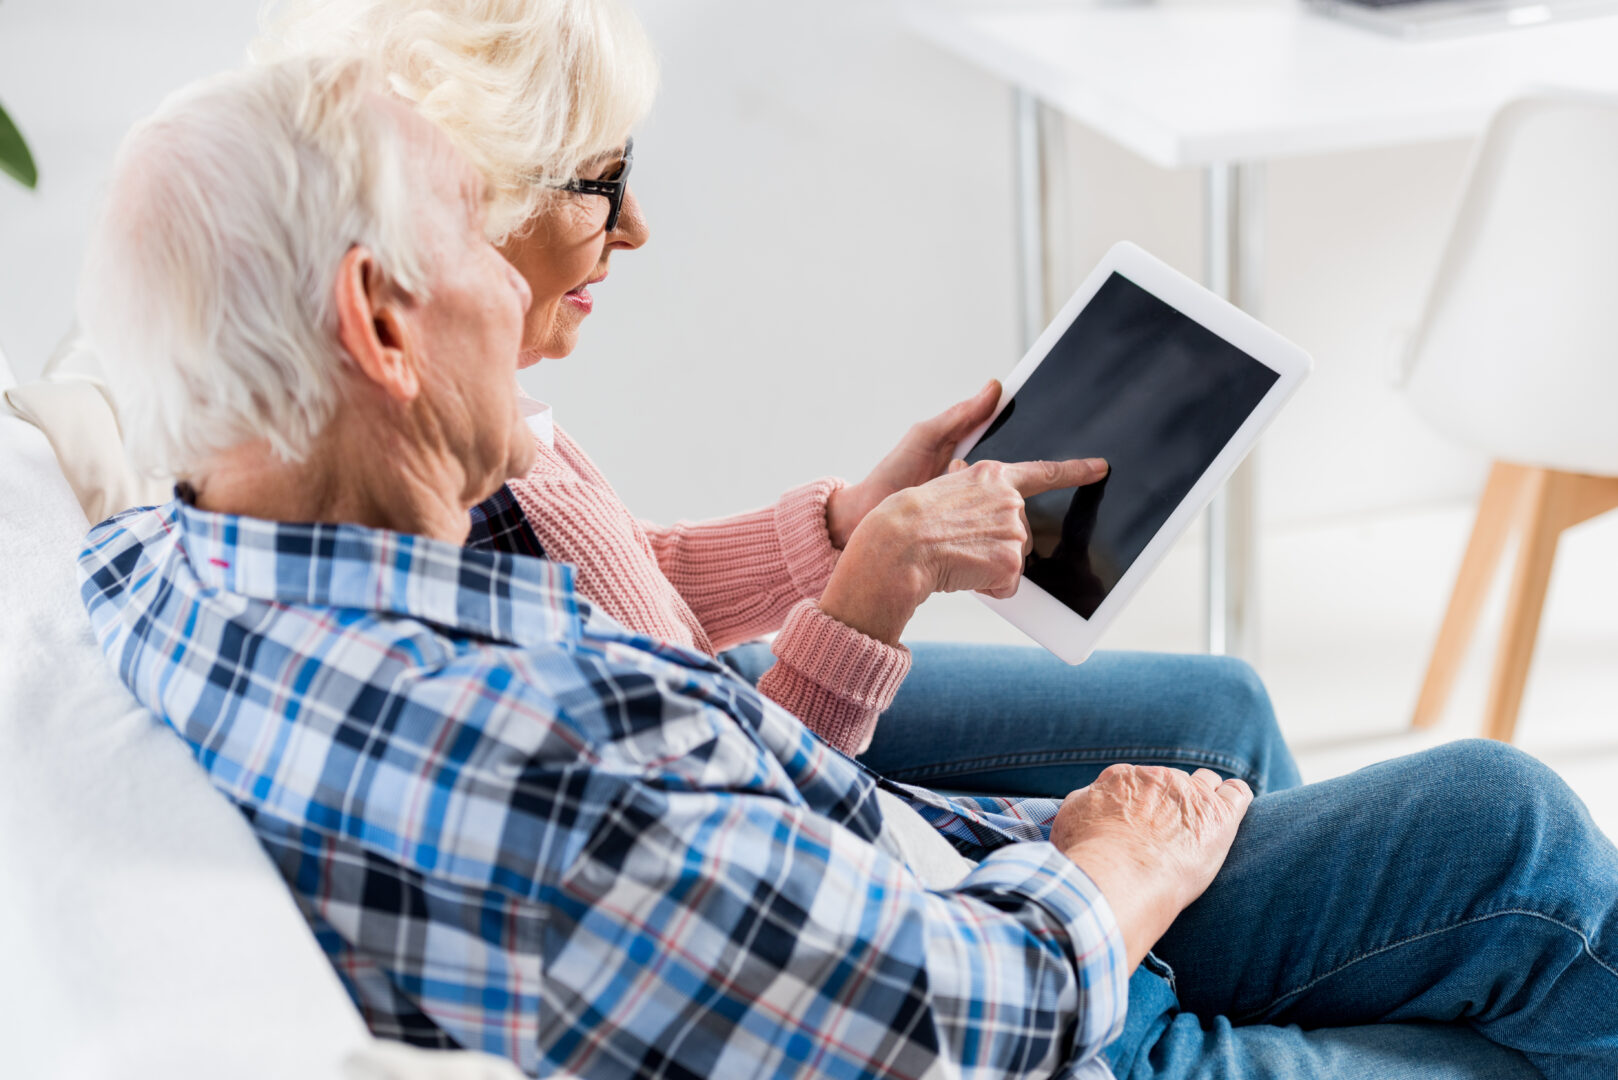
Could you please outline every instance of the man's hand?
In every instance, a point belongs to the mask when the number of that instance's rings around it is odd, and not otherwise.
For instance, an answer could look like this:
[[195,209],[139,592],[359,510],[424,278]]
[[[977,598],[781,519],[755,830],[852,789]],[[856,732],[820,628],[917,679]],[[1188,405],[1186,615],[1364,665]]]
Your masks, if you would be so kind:
[[1183,910],[1206,890],[1224,861],[1254,794],[1242,780],[1223,780],[1212,770],[1202,769],[1190,775],[1173,768],[1119,765],[1108,767],[1092,785],[1069,794],[1061,806],[1051,832],[1051,841],[1094,880],[1117,915],[1132,971]]
[[949,463],[955,446],[971,431],[990,417],[999,399],[1002,384],[992,379],[974,396],[953,406],[934,417],[913,425],[894,449],[882,459],[864,480],[833,493],[827,504],[827,523],[832,545],[842,549],[866,515],[891,494],[924,483],[942,474]]
[[955,463],[947,474],[889,496],[856,528],[821,598],[821,611],[873,637],[894,644],[918,605],[934,592],[973,590],[1004,598],[1016,592],[1032,539],[1023,499],[1046,491],[1094,483],[1107,474],[1107,464],[1098,458],[1061,461]]

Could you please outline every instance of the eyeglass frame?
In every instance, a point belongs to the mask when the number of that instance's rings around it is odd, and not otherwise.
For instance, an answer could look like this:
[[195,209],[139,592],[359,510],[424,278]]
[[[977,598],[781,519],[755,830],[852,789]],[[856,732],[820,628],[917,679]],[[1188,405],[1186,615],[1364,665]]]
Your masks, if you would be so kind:
[[604,227],[607,232],[613,231],[617,226],[621,213],[624,198],[628,188],[628,180],[633,160],[633,136],[626,139],[621,160],[621,166],[614,179],[575,179],[559,185],[559,189],[574,193],[600,195],[609,200],[609,213]]

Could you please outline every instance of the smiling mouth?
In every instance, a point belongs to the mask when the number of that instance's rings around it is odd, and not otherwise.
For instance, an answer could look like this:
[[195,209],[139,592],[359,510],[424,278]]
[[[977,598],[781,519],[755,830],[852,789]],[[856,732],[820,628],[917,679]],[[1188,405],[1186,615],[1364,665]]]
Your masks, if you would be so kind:
[[593,309],[593,298],[589,291],[589,286],[604,280],[608,275],[604,273],[589,280],[564,294],[563,299],[570,303],[587,315]]

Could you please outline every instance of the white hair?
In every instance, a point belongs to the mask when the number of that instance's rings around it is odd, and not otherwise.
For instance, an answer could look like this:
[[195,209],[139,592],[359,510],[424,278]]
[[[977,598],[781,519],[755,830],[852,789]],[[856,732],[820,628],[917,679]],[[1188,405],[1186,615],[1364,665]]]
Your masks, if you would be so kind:
[[650,108],[657,77],[655,57],[639,20],[616,0],[269,0],[252,55],[267,61],[291,55],[342,52],[365,56],[388,77],[390,88],[450,135],[485,176],[493,197],[488,220],[489,237],[498,243],[525,230],[563,182],[576,178],[583,163],[617,150]]
[[388,285],[407,297],[426,298],[429,233],[423,229],[422,166],[386,102],[384,84],[360,60],[298,59],[215,76],[179,91],[127,136],[115,163],[109,198],[92,236],[79,294],[80,321],[103,366],[120,409],[121,427],[137,465],[182,478],[199,474],[218,451],[262,439],[284,460],[301,461],[338,406],[346,354],[338,342],[334,289],[339,264],[352,245],[370,249]]

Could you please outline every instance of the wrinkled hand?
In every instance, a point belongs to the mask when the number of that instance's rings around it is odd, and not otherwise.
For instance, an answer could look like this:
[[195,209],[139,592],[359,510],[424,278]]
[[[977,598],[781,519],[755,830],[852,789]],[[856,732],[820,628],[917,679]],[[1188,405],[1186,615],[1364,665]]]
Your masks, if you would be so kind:
[[1241,780],[1224,780],[1206,768],[1189,775],[1174,768],[1121,765],[1110,766],[1089,786],[1072,793],[1063,801],[1051,831],[1051,840],[1096,882],[1119,919],[1132,969],[1182,911],[1206,890],[1225,860],[1254,794]]
[[1098,458],[1062,461],[953,463],[945,475],[890,495],[855,529],[819,603],[825,613],[871,636],[894,644],[917,606],[935,592],[976,590],[998,598],[1016,593],[1032,538],[1024,506],[1024,498],[1047,491],[1093,483],[1106,475],[1107,464]]
[[935,416],[912,426],[894,449],[883,458],[862,481],[833,493],[827,504],[827,524],[833,546],[842,549],[866,515],[892,494],[927,482],[941,475],[950,461],[955,446],[973,429],[988,420],[999,400],[1002,384],[992,379],[978,393]]

